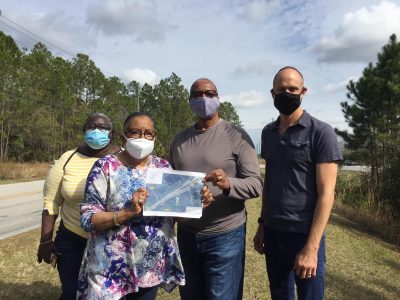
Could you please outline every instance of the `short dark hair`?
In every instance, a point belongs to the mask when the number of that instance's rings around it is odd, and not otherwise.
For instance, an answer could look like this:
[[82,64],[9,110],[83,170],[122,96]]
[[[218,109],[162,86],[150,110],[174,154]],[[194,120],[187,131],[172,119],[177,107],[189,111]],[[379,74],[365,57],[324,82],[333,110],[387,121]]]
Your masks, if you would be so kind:
[[290,69],[294,70],[300,75],[303,80],[304,80],[304,78],[302,74],[296,67],[290,66],[286,66],[282,68],[278,70],[278,71],[275,75],[273,79],[273,83],[274,83],[276,79],[278,74],[282,71],[286,69]]
[[112,120],[106,115],[102,113],[96,112],[94,113],[90,113],[85,121],[83,128],[83,131],[85,131],[88,124],[92,121],[98,118],[100,118],[104,120],[106,125],[112,130],[114,129],[114,126]]
[[131,120],[132,119],[139,117],[148,117],[154,124],[154,121],[150,114],[143,112],[134,112],[130,114],[126,117],[126,118],[123,124],[123,130],[125,131],[127,125]]

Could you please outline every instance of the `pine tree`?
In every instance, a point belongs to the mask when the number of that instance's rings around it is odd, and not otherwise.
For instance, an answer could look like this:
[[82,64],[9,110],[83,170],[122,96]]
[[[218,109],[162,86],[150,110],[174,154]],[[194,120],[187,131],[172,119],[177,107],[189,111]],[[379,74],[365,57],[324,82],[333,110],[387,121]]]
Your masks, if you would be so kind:
[[[55,56],[41,43],[36,44],[31,51],[21,51],[11,37],[4,35],[0,30],[0,162],[6,160],[37,160],[42,161],[56,159],[65,151],[77,147],[83,140],[82,125],[89,112],[103,112],[113,120],[117,137],[121,132],[122,124],[126,116],[135,111],[147,112],[153,117],[158,133],[155,151],[157,155],[166,157],[169,145],[176,133],[191,125],[195,120],[188,103],[189,91],[181,84],[181,78],[174,73],[154,86],[146,84],[142,85],[134,81],[126,84],[118,77],[106,78],[89,56],[80,53],[71,61]],[[224,119],[240,125],[240,121],[232,105],[225,103],[221,106]]]
[[348,124],[352,129],[352,133],[344,131],[339,133],[345,140],[349,148],[362,153],[362,158],[365,163],[371,166],[370,185],[370,202],[376,209],[387,203],[398,212],[400,212],[400,197],[398,191],[400,184],[400,44],[397,40],[397,36],[393,34],[390,38],[388,43],[378,55],[378,59],[375,65],[371,63],[365,68],[361,77],[357,82],[350,81],[348,85],[347,101],[341,103],[343,113]]

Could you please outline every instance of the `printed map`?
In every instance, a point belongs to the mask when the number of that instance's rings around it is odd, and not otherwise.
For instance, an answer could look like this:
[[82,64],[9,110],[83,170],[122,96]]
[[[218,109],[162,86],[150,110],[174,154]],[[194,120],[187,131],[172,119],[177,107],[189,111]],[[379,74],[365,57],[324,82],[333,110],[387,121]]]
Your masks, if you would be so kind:
[[204,184],[201,180],[205,177],[204,173],[178,171],[159,169],[150,169],[147,171],[146,188],[149,193],[144,209],[143,214],[145,216],[171,216],[191,218],[200,218],[202,214],[202,209],[201,196],[200,192]]

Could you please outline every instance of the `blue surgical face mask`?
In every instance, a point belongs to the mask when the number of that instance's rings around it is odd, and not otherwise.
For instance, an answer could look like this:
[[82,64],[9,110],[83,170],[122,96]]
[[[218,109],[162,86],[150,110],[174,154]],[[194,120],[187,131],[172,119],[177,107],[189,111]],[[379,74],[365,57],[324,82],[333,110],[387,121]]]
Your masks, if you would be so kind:
[[202,97],[198,97],[190,99],[190,105],[191,109],[196,115],[202,119],[209,119],[215,114],[218,109],[220,105],[220,101],[219,101],[218,97],[208,97],[204,96]]
[[86,131],[85,136],[85,141],[91,149],[99,149],[104,148],[110,141],[110,139],[109,135],[110,131],[96,129],[94,130]]

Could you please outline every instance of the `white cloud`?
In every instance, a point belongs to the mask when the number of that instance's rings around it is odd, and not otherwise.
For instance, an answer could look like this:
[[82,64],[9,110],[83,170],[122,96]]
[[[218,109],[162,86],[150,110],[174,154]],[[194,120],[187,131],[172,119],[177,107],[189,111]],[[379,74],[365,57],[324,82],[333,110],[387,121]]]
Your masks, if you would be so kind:
[[374,60],[381,47],[388,42],[389,36],[393,33],[400,34],[400,5],[387,1],[383,1],[378,4],[367,7],[362,7],[354,12],[350,12],[345,14],[341,23],[337,28],[332,36],[322,38],[312,49],[318,54],[320,61],[335,62],[333,61],[348,62],[368,62]]
[[236,108],[247,108],[258,107],[266,103],[266,97],[267,96],[262,93],[257,91],[252,90],[250,91],[242,92],[238,94],[232,95],[225,95],[220,97],[222,102],[223,101],[227,101],[231,103]]
[[156,84],[161,80],[153,70],[148,69],[132,68],[134,69],[129,69],[124,71],[124,74],[129,81],[134,81],[132,80],[139,82],[140,84],[144,84],[146,83],[152,86]]
[[330,83],[323,87],[324,91],[328,92],[329,93],[343,92],[346,91],[346,87],[350,80],[354,80],[354,77],[349,77],[348,79],[337,83]]
[[157,3],[153,0],[104,0],[89,4],[87,11],[87,23],[93,25],[94,27],[108,36],[117,36],[124,35],[139,41],[163,41],[165,38],[165,30],[171,27],[160,21],[157,15]]
[[234,75],[240,77],[240,76],[255,75],[265,75],[269,74],[275,70],[276,66],[272,63],[268,61],[264,60],[259,60],[261,61],[257,61],[244,63],[239,64],[234,71]]
[[259,23],[265,21],[265,20],[273,11],[280,3],[280,0],[253,0],[244,8],[243,15],[244,19],[249,22],[255,23]]
[[21,44],[24,47],[30,48],[39,41],[46,44],[47,48],[52,51],[55,55],[71,58],[77,52],[85,52],[96,47],[97,43],[95,38],[79,19],[79,18],[67,15],[64,11],[60,10],[49,13],[33,13],[29,16],[21,15],[11,15],[9,19],[27,29],[35,35],[25,31],[8,21],[6,22],[19,30],[12,33]]

